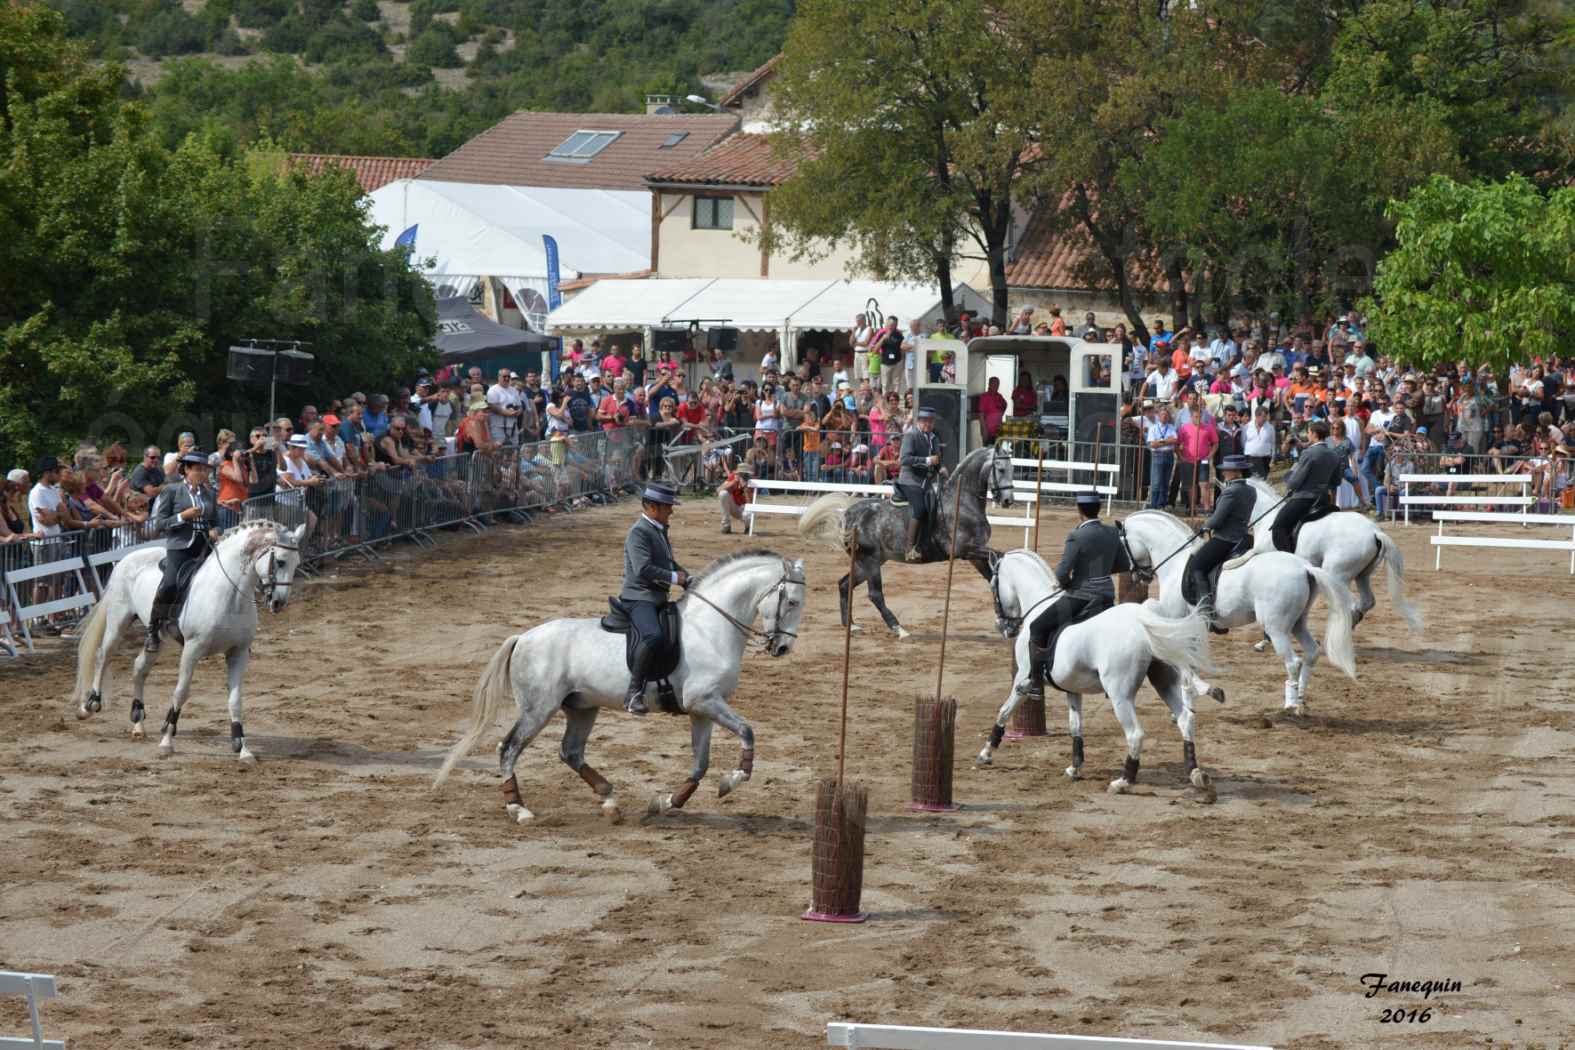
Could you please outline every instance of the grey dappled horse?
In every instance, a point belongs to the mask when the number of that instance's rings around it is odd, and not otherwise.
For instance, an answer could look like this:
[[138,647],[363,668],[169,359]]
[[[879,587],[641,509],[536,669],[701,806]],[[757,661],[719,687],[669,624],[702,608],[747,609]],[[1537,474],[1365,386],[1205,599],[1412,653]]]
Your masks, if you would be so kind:
[[[854,572],[839,579],[841,623],[848,623],[852,591],[867,580],[869,597],[889,628],[901,638],[909,636],[885,603],[880,565],[887,561],[903,561],[906,555],[908,510],[882,498],[855,499],[835,492],[813,502],[800,519],[800,536],[826,541],[847,552],[855,529],[859,540]],[[990,524],[987,519],[986,502],[992,498],[1007,508],[1013,504],[1011,448],[997,444],[970,452],[939,487],[933,526],[919,544],[923,563],[947,560],[953,529],[954,505],[960,517],[956,532],[956,556],[970,562],[985,580],[991,580]]]

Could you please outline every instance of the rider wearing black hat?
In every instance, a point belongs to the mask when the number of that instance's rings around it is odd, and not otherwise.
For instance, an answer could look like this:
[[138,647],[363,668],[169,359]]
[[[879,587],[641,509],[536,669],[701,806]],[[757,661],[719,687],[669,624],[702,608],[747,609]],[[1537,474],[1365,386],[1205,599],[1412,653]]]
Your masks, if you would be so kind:
[[216,513],[216,494],[208,483],[211,467],[206,455],[193,450],[183,454],[178,461],[178,468],[184,475],[183,479],[171,481],[159,490],[149,521],[152,531],[165,536],[164,572],[152,605],[144,647],[149,654],[159,650],[160,635],[177,596],[180,571],[188,563],[201,560],[208,552],[210,540],[209,532]]
[[1220,467],[1222,475],[1231,475],[1216,503],[1212,513],[1199,532],[1210,532],[1210,537],[1188,562],[1186,573],[1193,593],[1199,596],[1198,607],[1209,619],[1209,629],[1218,635],[1228,632],[1214,620],[1214,592],[1211,582],[1214,570],[1234,554],[1248,539],[1250,522],[1255,503],[1255,494],[1245,479],[1252,466],[1250,459],[1240,455],[1228,455],[1222,461]]
[[1323,420],[1314,420],[1307,428],[1314,442],[1302,451],[1296,465],[1286,480],[1288,494],[1275,518],[1272,530],[1274,545],[1277,550],[1294,553],[1294,533],[1296,526],[1330,497],[1340,484],[1348,455],[1326,443],[1330,433],[1329,424]]
[[928,483],[934,472],[938,470],[941,459],[941,440],[934,432],[935,410],[928,407],[920,407],[915,414],[915,428],[903,434],[900,451],[900,473],[893,489],[908,502],[910,516],[907,528],[907,562],[921,562],[923,557],[918,548],[920,527],[928,515]]
[[624,706],[632,714],[643,715],[649,712],[642,698],[646,684],[645,670],[662,638],[659,610],[669,602],[669,588],[674,585],[687,588],[690,577],[676,561],[668,534],[672,507],[679,504],[676,487],[654,480],[645,486],[641,498],[642,514],[628,532],[624,547],[624,575],[619,599],[636,631],[639,642]]
[[1030,650],[1031,672],[1028,695],[1042,699],[1045,682],[1053,665],[1054,644],[1060,628],[1091,617],[1113,606],[1116,597],[1111,573],[1131,571],[1119,529],[1098,521],[1102,500],[1097,492],[1083,492],[1076,497],[1076,506],[1083,520],[1068,534],[1062,559],[1053,572],[1063,594],[1034,619],[1030,629]]

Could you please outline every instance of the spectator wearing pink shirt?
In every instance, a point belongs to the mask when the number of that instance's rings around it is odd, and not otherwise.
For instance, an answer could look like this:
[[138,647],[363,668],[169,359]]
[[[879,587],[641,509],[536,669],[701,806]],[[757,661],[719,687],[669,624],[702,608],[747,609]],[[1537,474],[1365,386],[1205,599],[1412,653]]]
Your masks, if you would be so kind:
[[1219,443],[1219,435],[1212,415],[1198,411],[1190,414],[1188,420],[1178,428],[1179,480],[1182,495],[1192,513],[1196,504],[1206,511],[1212,508],[1212,491],[1209,485],[1209,473],[1213,454]]
[[626,360],[615,345],[602,360],[601,367],[605,376],[614,380],[622,376],[626,367]]
[[989,377],[986,393],[980,395],[981,426],[983,438],[986,443],[994,443],[1007,409],[1007,401],[1000,391],[1000,381],[998,377]]

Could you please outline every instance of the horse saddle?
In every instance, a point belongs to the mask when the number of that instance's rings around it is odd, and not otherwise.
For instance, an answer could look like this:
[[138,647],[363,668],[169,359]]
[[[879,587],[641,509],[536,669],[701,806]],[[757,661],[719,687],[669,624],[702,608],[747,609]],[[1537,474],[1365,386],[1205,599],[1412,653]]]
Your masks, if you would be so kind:
[[658,622],[661,628],[660,636],[649,638],[641,636],[637,626],[629,617],[627,609],[617,597],[609,597],[609,613],[600,619],[602,630],[626,636],[626,664],[631,675],[639,673],[646,683],[656,683],[658,707],[667,713],[680,714],[681,710],[669,677],[677,668],[681,658],[682,618],[677,603],[669,603],[658,607]]
[[[1209,577],[1209,585],[1211,593],[1217,593],[1219,578],[1223,571],[1231,570],[1246,564],[1256,553],[1253,547],[1254,539],[1250,534],[1237,543],[1232,551],[1231,556],[1212,570]],[[1195,593],[1189,558],[1188,570],[1183,573],[1182,591],[1184,600],[1190,605],[1195,605],[1202,596]]]
[[[206,560],[205,556],[187,562],[178,570],[176,581],[176,595],[170,606],[166,623],[171,634],[183,643],[178,626],[179,617],[188,596],[191,582]],[[161,577],[164,571],[166,559],[161,557],[158,567]]]
[[[925,516],[921,521],[918,533],[917,546],[922,550],[926,549],[932,534],[938,508],[940,504],[940,486],[938,477],[931,476],[925,483],[927,509]],[[894,489],[891,499],[892,505],[905,511],[910,507],[910,503],[899,490]]]

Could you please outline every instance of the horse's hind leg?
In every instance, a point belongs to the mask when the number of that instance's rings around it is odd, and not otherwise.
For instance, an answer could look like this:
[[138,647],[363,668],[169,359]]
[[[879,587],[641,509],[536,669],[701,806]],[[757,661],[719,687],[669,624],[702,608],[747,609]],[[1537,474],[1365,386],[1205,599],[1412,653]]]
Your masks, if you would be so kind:
[[906,639],[909,635],[886,605],[884,598],[882,578],[878,564],[867,572],[867,590],[870,600],[882,617],[888,628],[898,635],[898,639]]
[[500,773],[504,778],[502,789],[507,813],[518,823],[526,823],[536,816],[522,803],[515,772],[515,766],[521,753],[550,720],[557,707],[538,697],[521,702],[521,716],[498,745]]
[[1353,613],[1353,627],[1360,623],[1365,615],[1376,606],[1376,598],[1371,586],[1371,578],[1381,559],[1375,559],[1354,578],[1359,598]]
[[1270,629],[1269,637],[1276,651],[1282,659],[1286,673],[1284,703],[1283,708],[1301,713],[1301,704],[1299,694],[1299,679],[1302,662],[1298,657],[1290,634],[1281,627]]
[[248,645],[242,644],[230,650],[226,655],[228,683],[228,708],[230,723],[232,751],[236,754],[240,763],[244,765],[252,765],[257,760],[246,744],[243,724],[242,681],[249,662],[250,650]]
[[1306,715],[1306,689],[1321,652],[1320,647],[1314,635],[1309,630],[1305,610],[1295,626],[1295,637],[1303,653],[1297,684],[1296,711],[1298,715]]
[[178,677],[171,704],[165,718],[159,750],[162,757],[168,757],[174,754],[174,741],[178,728],[178,721],[185,702],[189,698],[193,674],[200,655],[198,645],[190,638],[181,650]]
[[699,787],[709,767],[712,734],[715,723],[706,715],[694,709],[691,713],[691,740],[693,763],[690,775],[676,791],[653,798],[648,811],[652,814],[661,814],[681,809]]
[[1069,779],[1078,779],[1084,762],[1084,741],[1082,725],[1082,695],[1074,693],[1066,693],[1069,733],[1071,740],[1072,764],[1064,772]]
[[151,654],[144,650],[138,653],[133,665],[132,698],[130,706],[131,738],[142,739],[144,735],[143,724],[145,717],[144,695],[146,679],[157,659],[157,653]]
[[610,821],[617,822],[622,818],[610,783],[585,761],[585,752],[599,709],[592,706],[585,708],[564,708],[566,724],[560,750],[560,759],[580,776],[601,801],[602,812]]
[[1177,669],[1168,664],[1155,660],[1151,662],[1147,678],[1150,683],[1169,708],[1183,741],[1184,763],[1184,776],[1196,787],[1205,791],[1211,788],[1211,779],[1197,765],[1195,745],[1195,715]]
[[1118,794],[1127,792],[1137,781],[1144,733],[1136,717],[1134,704],[1136,681],[1126,688],[1115,688],[1112,682],[1110,695],[1113,709],[1126,737],[1128,748],[1122,774],[1109,785],[1109,792]]

